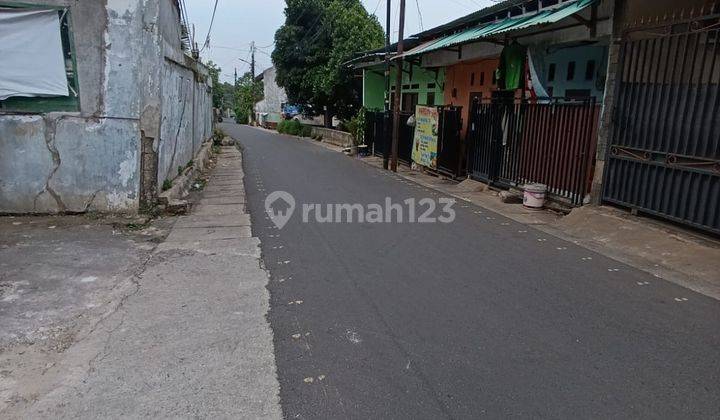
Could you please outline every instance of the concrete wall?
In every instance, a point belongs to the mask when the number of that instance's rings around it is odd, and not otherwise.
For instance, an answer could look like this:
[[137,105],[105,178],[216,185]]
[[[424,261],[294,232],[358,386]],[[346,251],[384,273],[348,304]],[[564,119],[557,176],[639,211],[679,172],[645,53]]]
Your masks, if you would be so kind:
[[[166,20],[161,24],[160,11],[168,14],[175,6],[173,0],[23,0],[7,3],[52,5],[69,7],[78,72],[80,105],[79,112],[53,112],[42,114],[0,113],[0,213],[40,213],[97,211],[136,212],[140,203],[142,143],[144,138],[150,138],[149,144],[159,148],[162,121],[171,120],[162,114],[175,112],[161,103],[165,72],[163,51],[178,52],[180,44],[178,36],[175,48],[168,48],[160,27],[179,27],[177,21]],[[186,143],[198,142],[198,136],[209,136],[210,106],[202,98],[197,107],[207,107],[207,121],[195,135],[189,134],[181,140],[181,159],[187,160]],[[191,114],[191,118],[204,119],[203,113]],[[189,147],[197,151],[199,145]]]
[[266,69],[263,73],[263,89],[264,95],[263,99],[255,104],[255,113],[267,113],[267,116],[262,119],[268,122],[278,123],[281,119],[282,107],[288,100],[285,90],[276,84],[276,71],[274,67]]
[[312,127],[312,136],[322,136],[322,141],[338,146],[344,147],[348,147],[353,145],[354,141],[354,136],[351,134],[346,132],[320,127]]
[[211,82],[206,68],[186,56],[181,47],[180,40],[180,26],[175,23],[179,20],[179,12],[171,0],[163,0],[160,9],[160,27],[162,50],[159,67],[161,74],[161,94],[160,98],[162,117],[160,124],[160,138],[154,142],[154,149],[157,153],[157,187],[160,188],[165,180],[173,180],[178,174],[178,166],[185,167],[193,158],[199,150],[203,141],[211,137],[212,127]]
[[363,106],[368,109],[373,110],[383,110],[385,105],[384,103],[385,99],[385,82],[384,69],[379,67],[375,68],[363,69]]

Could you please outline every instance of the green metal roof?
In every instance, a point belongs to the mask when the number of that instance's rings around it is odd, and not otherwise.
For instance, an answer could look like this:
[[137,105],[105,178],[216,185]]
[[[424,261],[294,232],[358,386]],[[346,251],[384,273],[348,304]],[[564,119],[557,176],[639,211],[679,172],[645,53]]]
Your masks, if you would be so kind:
[[423,44],[405,53],[404,56],[413,56],[459,45],[481,39],[512,31],[524,29],[534,26],[554,23],[566,18],[580,11],[596,2],[598,0],[576,0],[567,3],[557,8],[546,10],[542,10],[533,14],[517,17],[512,17],[471,28],[465,30],[457,33],[445,36]]

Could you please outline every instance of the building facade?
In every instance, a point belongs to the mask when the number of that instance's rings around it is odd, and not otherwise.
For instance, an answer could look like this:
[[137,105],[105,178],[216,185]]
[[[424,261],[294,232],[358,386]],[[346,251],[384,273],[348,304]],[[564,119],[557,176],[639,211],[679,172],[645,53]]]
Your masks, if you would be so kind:
[[[48,213],[98,211],[136,213],[143,203],[152,204],[163,183],[177,176],[179,166],[186,166],[212,132],[211,82],[205,67],[187,54],[179,6],[176,0],[147,0],[138,2],[81,0],[27,0],[17,1],[2,0],[0,4],[0,19],[13,14],[26,14],[29,19],[21,27],[33,33],[47,33],[50,54],[58,53],[66,78],[65,93],[48,95],[31,80],[9,80],[8,73],[0,70],[0,92],[7,86],[13,86],[14,92],[0,98],[0,213]],[[14,63],[23,62],[28,69],[41,64],[31,50],[29,55],[13,59]],[[7,33],[0,32],[0,52],[10,39]],[[44,22],[32,16],[43,15],[57,17]]]
[[254,104],[254,109],[256,120],[260,125],[267,127],[274,127],[282,120],[283,108],[288,102],[287,94],[284,89],[277,84],[276,79],[276,70],[273,66],[264,71],[258,78],[263,84],[263,99]]

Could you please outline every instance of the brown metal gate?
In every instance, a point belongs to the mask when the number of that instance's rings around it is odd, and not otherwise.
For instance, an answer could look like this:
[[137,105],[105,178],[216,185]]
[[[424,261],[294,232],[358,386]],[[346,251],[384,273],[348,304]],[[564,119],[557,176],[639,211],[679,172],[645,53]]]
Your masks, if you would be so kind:
[[718,14],[668,25],[633,29],[625,32],[622,42],[615,103],[612,138],[608,150],[603,196],[604,201],[638,210],[720,234],[720,118],[719,114],[720,58],[720,21]]
[[475,101],[471,109],[468,136],[472,149],[469,154],[468,171],[472,178],[501,187],[519,187],[528,183],[541,183],[546,185],[550,194],[565,199],[574,205],[582,205],[589,191],[593,167],[598,113],[594,98],[588,98],[583,101],[570,101],[563,98],[543,98],[535,102],[499,100],[485,100]]

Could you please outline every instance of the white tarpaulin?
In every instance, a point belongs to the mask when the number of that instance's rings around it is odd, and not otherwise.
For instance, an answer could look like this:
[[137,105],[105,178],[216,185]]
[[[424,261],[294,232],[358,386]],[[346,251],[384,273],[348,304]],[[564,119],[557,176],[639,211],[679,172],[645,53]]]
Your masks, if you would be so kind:
[[18,9],[0,8],[0,100],[16,96],[32,97],[37,96],[69,96],[62,44],[58,10]]

